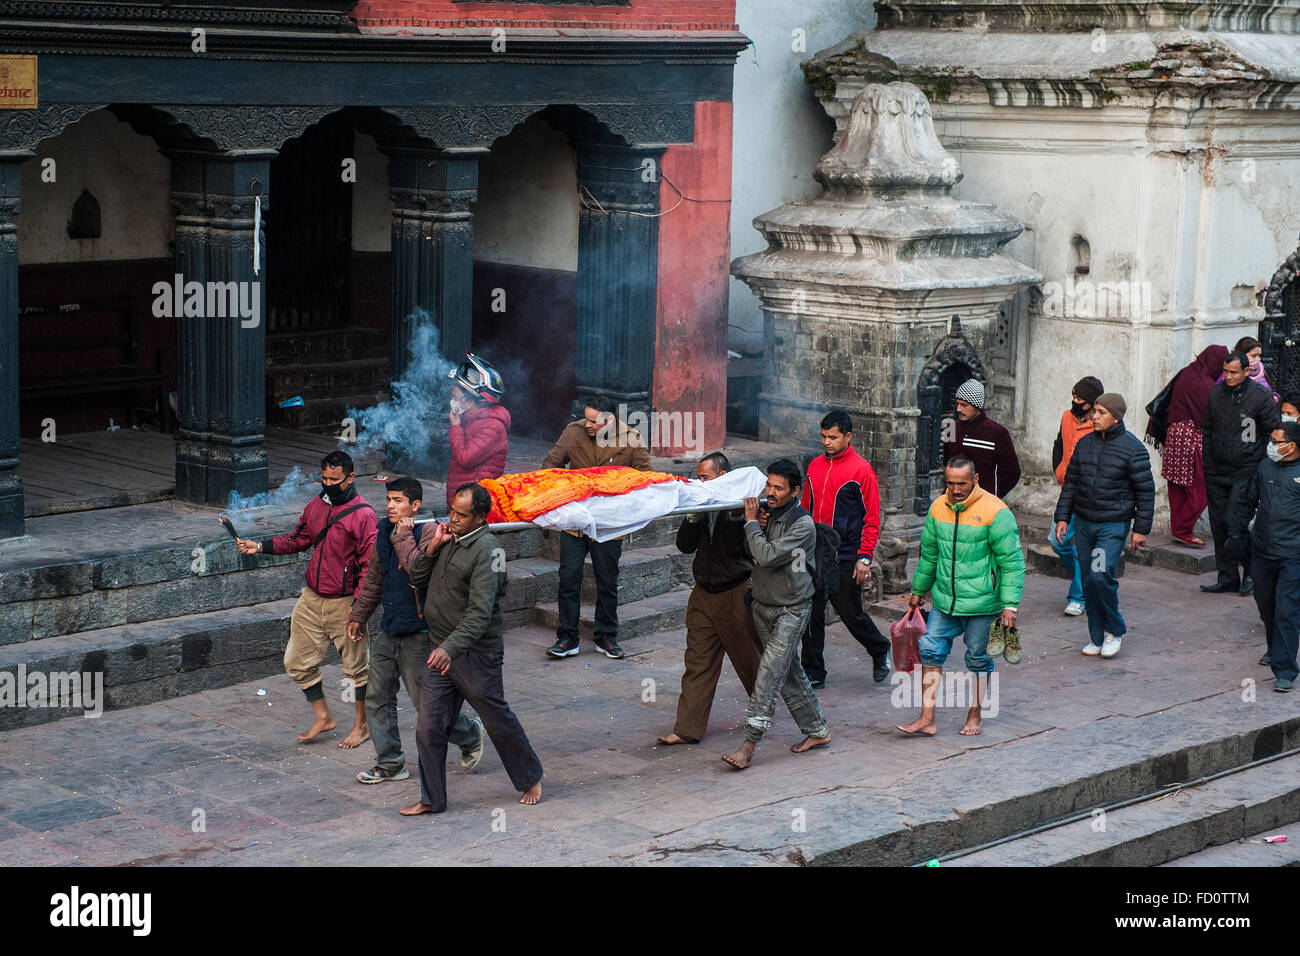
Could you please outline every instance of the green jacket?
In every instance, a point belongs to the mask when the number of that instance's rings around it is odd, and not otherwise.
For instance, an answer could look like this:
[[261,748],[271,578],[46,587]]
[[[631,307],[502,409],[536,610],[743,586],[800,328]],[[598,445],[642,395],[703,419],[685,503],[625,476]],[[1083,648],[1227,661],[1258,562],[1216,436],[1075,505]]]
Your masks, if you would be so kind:
[[919,559],[912,583],[912,592],[921,596],[931,590],[933,606],[948,614],[958,616],[977,616],[998,614],[1007,607],[1018,607],[1024,583],[1025,568],[1015,517],[1001,500],[977,486],[964,502],[953,504],[946,493],[932,503],[924,524]]
[[503,651],[503,629],[502,600],[507,582],[503,552],[495,538],[484,525],[475,531],[443,544],[431,559],[415,547],[410,533],[394,538],[394,546],[403,567],[409,564],[408,576],[413,587],[427,587],[424,617],[433,645],[442,647],[453,660],[468,650]]

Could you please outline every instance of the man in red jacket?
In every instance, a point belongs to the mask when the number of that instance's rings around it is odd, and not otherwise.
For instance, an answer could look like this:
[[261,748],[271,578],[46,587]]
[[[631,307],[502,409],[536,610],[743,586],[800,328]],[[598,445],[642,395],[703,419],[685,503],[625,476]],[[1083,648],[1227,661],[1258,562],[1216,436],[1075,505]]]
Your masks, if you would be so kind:
[[511,422],[510,413],[501,404],[504,392],[502,378],[489,363],[467,351],[467,360],[449,374],[453,381],[449,435],[451,455],[446,486],[449,512],[456,488],[486,478],[499,478],[504,472],[508,449],[508,432]]
[[1021,466],[1010,435],[1006,428],[988,418],[984,411],[986,400],[985,387],[973,377],[958,388],[955,397],[956,421],[944,422],[943,457],[945,461],[958,456],[968,457],[974,462],[981,488],[1003,500],[1021,478]]
[[307,565],[306,582],[291,618],[290,637],[284,657],[285,668],[311,704],[316,717],[311,729],[297,736],[305,744],[336,727],[324,697],[321,663],[331,642],[339,653],[350,690],[355,691],[355,722],[351,733],[337,746],[350,750],[369,740],[365,708],[368,650],[364,628],[349,640],[347,629],[348,613],[363,583],[376,534],[377,515],[355,488],[353,459],[342,451],[332,451],[321,460],[322,494],[307,505],[294,532],[262,541],[238,540],[238,550],[244,554],[291,554],[315,548]]
[[[879,684],[888,677],[890,643],[862,608],[861,589],[871,575],[870,566],[881,528],[881,507],[876,474],[870,465],[851,447],[852,423],[849,414],[837,409],[826,414],[821,422],[821,441],[825,454],[810,462],[802,496],[802,506],[812,514],[815,522],[832,526],[841,538],[838,556],[838,590],[830,600],[851,634],[873,657],[873,679]],[[826,675],[824,656],[826,598],[815,595],[812,601],[811,617],[803,636],[801,663],[814,689],[824,686]]]

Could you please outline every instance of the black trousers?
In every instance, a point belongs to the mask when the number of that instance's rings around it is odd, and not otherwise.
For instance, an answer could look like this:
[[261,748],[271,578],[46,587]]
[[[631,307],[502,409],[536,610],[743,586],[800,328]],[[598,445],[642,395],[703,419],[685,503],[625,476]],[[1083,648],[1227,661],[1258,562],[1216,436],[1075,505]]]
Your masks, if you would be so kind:
[[1295,680],[1300,670],[1297,665],[1297,655],[1300,650],[1300,558],[1285,560],[1268,559],[1255,554],[1252,562],[1253,594],[1265,629],[1274,677]]
[[[877,664],[890,652],[891,644],[862,608],[861,587],[853,580],[853,571],[856,560],[842,560],[838,562],[839,588],[831,603],[855,640],[867,650]],[[826,676],[824,657],[825,625],[825,602],[814,598],[809,622],[802,639],[801,665],[811,682],[825,681]]]
[[1254,464],[1250,468],[1233,475],[1205,474],[1204,478],[1211,531],[1214,547],[1219,584],[1233,588],[1239,588],[1242,577],[1250,575],[1251,559],[1249,536],[1246,537],[1246,549],[1238,561],[1227,557],[1224,552],[1229,530],[1229,518],[1238,501],[1245,495],[1246,487],[1255,468]]
[[561,556],[559,572],[557,637],[578,639],[582,582],[585,556],[590,553],[597,590],[594,631],[597,638],[617,638],[618,629],[617,608],[617,588],[622,545],[621,539],[600,543],[586,536],[577,537],[566,533],[561,533]]
[[542,766],[531,746],[521,725],[504,698],[502,671],[503,652],[470,650],[453,660],[446,675],[426,667],[422,680],[417,737],[422,801],[438,813],[446,809],[446,757],[449,732],[464,702],[468,701],[478,714],[516,789],[524,793],[542,779]]

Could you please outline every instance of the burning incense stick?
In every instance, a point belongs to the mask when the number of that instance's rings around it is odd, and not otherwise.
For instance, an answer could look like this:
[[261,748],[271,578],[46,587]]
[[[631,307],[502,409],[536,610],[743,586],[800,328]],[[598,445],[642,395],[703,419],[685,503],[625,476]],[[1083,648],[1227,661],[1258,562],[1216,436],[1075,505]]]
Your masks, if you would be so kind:
[[234,527],[232,522],[227,513],[223,511],[218,515],[218,519],[223,527],[236,541],[240,540],[240,536]]

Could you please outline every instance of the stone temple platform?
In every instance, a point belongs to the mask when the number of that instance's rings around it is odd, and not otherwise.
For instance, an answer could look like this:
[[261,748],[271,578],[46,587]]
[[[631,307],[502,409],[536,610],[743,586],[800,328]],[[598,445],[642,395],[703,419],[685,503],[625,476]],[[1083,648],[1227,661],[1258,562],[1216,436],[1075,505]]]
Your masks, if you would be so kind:
[[[353,777],[375,760],[372,746],[339,750],[345,725],[310,746],[295,741],[310,720],[307,704],[282,672],[88,718],[78,716],[0,733],[0,858],[11,864],[275,865],[280,864],[911,864],[979,845],[1036,826],[1300,747],[1300,695],[1272,693],[1270,672],[1256,663],[1264,642],[1251,600],[1199,593],[1204,577],[1132,564],[1120,590],[1131,629],[1119,656],[1107,662],[1079,655],[1086,624],[1063,616],[1064,581],[1031,572],[1021,607],[1025,657],[1015,668],[998,661],[998,700],[979,737],[960,737],[963,708],[944,708],[934,739],[905,738],[892,728],[915,712],[900,686],[872,683],[868,659],[838,624],[828,634],[829,683],[819,696],[835,737],[829,747],[800,756],[787,749],[800,736],[782,706],[752,768],[737,774],[719,759],[737,745],[745,698],[729,664],[725,665],[708,735],[700,746],[665,748],[654,739],[672,727],[685,637],[679,621],[626,640],[627,660],[609,661],[585,642],[578,658],[549,662],[543,652],[554,636],[545,626],[516,626],[507,631],[506,691],[546,768],[543,803],[520,807],[492,747],[472,775],[449,769],[450,808],[441,816],[403,820],[396,808],[418,798],[414,781],[363,787]],[[1300,818],[1290,758],[1254,768],[1255,784],[1226,793],[1191,787],[1137,808],[1160,817],[1139,832],[1115,809],[1103,831],[1074,827],[1070,846],[1044,849],[1051,862],[1159,863],[1225,852],[1231,862],[1261,865],[1291,861],[1286,849],[1248,840]],[[413,711],[402,694],[402,733],[408,761],[414,764]],[[342,676],[334,663],[326,669],[328,687]],[[1038,862],[1023,848],[1017,862]]]

